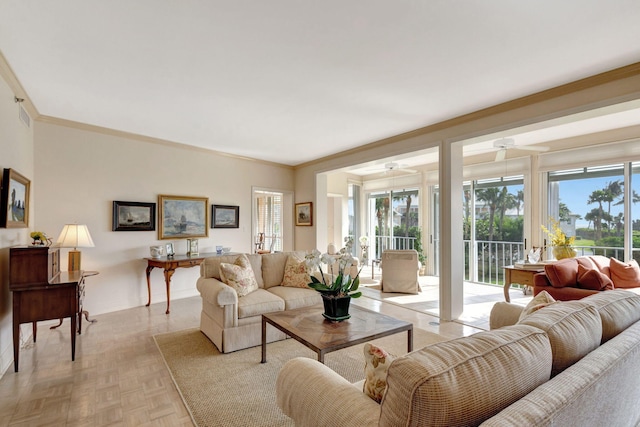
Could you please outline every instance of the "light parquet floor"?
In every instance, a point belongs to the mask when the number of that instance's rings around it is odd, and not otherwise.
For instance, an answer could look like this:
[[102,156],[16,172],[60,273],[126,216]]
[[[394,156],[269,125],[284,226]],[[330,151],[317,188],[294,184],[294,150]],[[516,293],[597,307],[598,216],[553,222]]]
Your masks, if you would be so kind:
[[[77,337],[76,360],[72,363],[70,352],[70,326],[68,318],[59,329],[48,329],[54,322],[39,322],[37,344],[29,340],[20,353],[19,373],[13,373],[13,365],[8,369],[0,380],[0,426],[191,426],[192,422],[175,387],[152,338],[154,334],[198,327],[201,304],[199,296],[172,301],[171,314],[165,315],[165,302],[95,316],[97,322],[92,324],[83,323],[83,333]],[[401,319],[413,322],[416,327],[452,338],[473,334],[480,329],[457,322],[441,322],[435,316],[414,310],[409,310],[398,305],[363,297],[352,301],[356,304]],[[90,309],[90,300],[85,305]]]

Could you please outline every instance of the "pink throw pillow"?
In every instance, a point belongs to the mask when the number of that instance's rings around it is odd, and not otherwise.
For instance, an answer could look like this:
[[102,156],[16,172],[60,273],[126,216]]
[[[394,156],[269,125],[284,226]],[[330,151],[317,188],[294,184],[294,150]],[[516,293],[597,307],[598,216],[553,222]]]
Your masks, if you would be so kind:
[[636,261],[632,260],[627,263],[622,262],[614,258],[610,258],[610,266],[611,278],[616,288],[631,288],[640,287],[640,267]]
[[579,264],[578,266],[577,283],[579,288],[599,291],[604,290],[611,290],[614,288],[612,280],[604,274],[595,269],[589,269]]
[[556,288],[560,288],[568,286],[575,286],[577,282],[578,264],[577,260],[574,258],[566,258],[545,266],[545,272],[552,286]]

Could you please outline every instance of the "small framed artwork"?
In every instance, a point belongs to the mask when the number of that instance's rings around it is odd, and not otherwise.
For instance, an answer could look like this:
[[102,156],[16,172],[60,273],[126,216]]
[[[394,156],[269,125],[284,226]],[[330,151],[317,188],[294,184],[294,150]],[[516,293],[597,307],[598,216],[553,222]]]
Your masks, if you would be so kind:
[[312,202],[307,202],[303,203],[295,203],[295,220],[296,226],[312,226],[312,219],[313,213],[312,206]]
[[28,228],[30,187],[30,180],[12,169],[5,168],[3,172],[1,193],[0,198],[0,226],[8,228]]
[[187,256],[195,256],[199,255],[198,246],[198,239],[187,239]]
[[212,219],[211,228],[239,228],[239,206],[219,205],[212,205]]
[[117,201],[113,201],[113,208],[112,231],[154,231],[156,228],[156,203]]
[[175,255],[173,243],[167,243],[165,246],[165,252],[167,256],[168,257],[172,257]]
[[159,221],[158,234],[160,240],[167,239],[204,237],[208,237],[208,198],[198,197],[160,195],[158,204],[159,206]]

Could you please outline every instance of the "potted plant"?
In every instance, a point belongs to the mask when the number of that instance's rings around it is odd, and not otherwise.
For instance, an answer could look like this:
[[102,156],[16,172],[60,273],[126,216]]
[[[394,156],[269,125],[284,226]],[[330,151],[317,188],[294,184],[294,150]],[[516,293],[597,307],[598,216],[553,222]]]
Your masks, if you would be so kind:
[[[327,319],[333,321],[342,321],[350,318],[349,311],[349,307],[351,298],[359,298],[362,294],[358,289],[360,281],[359,277],[362,266],[354,278],[344,271],[350,269],[353,262],[353,257],[344,247],[337,255],[321,254],[317,249],[306,255],[305,262],[310,271],[314,271],[318,267],[321,280],[311,274],[311,283],[308,284],[309,287],[321,293],[323,299],[324,309],[323,316]],[[323,271],[322,264],[327,264],[327,274]],[[333,270],[337,264],[337,272]]]
[[553,248],[552,250],[554,257],[558,260],[566,258],[571,258],[576,256],[576,251],[572,246],[575,240],[575,237],[567,237],[565,233],[562,230],[558,221],[551,217],[549,220],[552,226],[552,232],[543,225],[541,225],[542,230],[547,234]]

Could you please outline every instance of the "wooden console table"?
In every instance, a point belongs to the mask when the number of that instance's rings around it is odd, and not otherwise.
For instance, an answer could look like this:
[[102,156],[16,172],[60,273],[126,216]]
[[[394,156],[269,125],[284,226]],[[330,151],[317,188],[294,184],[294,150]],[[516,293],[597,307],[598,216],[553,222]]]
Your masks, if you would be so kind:
[[534,275],[541,272],[544,272],[544,268],[537,269],[533,269],[517,268],[514,266],[505,266],[504,269],[505,281],[503,290],[506,303],[510,301],[509,289],[512,283],[515,283],[527,286],[533,287]]
[[169,257],[165,256],[156,258],[150,257],[145,258],[147,261],[146,275],[148,292],[148,301],[146,305],[148,307],[151,303],[151,292],[150,277],[151,271],[155,268],[162,268],[164,271],[164,275],[166,287],[167,305],[166,314],[170,314],[170,290],[171,278],[177,268],[188,268],[200,265],[205,258],[218,256],[231,255],[235,255],[235,253],[220,254],[214,253],[202,253],[196,256],[176,255]]

